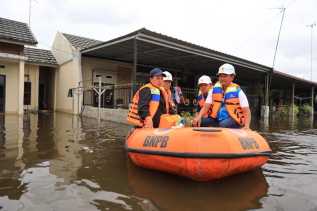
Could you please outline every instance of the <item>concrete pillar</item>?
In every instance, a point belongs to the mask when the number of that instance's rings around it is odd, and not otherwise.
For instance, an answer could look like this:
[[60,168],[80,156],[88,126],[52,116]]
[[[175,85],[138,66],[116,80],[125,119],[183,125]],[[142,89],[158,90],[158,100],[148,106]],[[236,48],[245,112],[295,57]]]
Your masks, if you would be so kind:
[[79,68],[77,88],[78,87],[76,90],[77,92],[77,109],[76,114],[80,114],[82,108],[83,102],[83,89],[79,88],[82,87],[83,87],[83,79],[82,62],[82,56],[80,52],[78,52],[78,66]]
[[35,77],[35,84],[34,82],[35,90],[35,103],[34,107],[37,112],[39,108],[38,96],[39,98],[39,70],[40,72],[39,68],[40,67],[36,68]]
[[58,83],[59,77],[58,79],[59,75],[59,69],[55,69],[54,76],[54,111],[58,110],[57,109],[57,101],[58,99],[57,100],[58,87]]
[[266,74],[265,79],[265,91],[264,89],[265,102],[263,106],[262,104],[261,110],[261,114],[262,118],[267,119],[269,118],[269,101],[270,85],[270,74],[268,74],[270,73]]
[[23,60],[20,60],[19,64],[18,81],[18,113],[19,115],[23,115],[24,98],[24,68],[25,64]]

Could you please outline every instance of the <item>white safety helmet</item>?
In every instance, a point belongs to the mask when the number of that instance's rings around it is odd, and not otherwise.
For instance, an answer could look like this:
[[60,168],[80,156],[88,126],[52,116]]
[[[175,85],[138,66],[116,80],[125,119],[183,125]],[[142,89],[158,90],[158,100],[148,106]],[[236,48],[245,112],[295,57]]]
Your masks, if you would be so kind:
[[198,85],[203,84],[212,84],[211,78],[209,76],[205,75],[204,75],[200,77],[198,81]]
[[173,81],[172,76],[172,74],[170,72],[166,71],[163,72],[164,75],[163,80],[166,81]]
[[236,75],[234,66],[230,64],[226,63],[224,64],[219,67],[218,74],[216,75],[223,74],[232,75],[230,74]]

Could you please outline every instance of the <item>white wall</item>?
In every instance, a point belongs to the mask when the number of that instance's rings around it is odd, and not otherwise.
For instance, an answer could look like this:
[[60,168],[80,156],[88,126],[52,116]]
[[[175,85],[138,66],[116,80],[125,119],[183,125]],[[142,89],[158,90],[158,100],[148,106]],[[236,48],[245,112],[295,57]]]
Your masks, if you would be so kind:
[[8,113],[18,113],[18,94],[19,86],[18,88],[19,63],[17,62],[0,61],[0,64],[5,66],[5,68],[0,68],[0,74],[6,76],[6,84],[5,97],[6,95],[5,104],[5,112]]
[[69,89],[76,88],[81,80],[81,65],[80,67],[81,60],[79,51],[72,47],[68,41],[61,33],[57,33],[54,40],[53,47],[52,51],[60,66],[55,75],[55,100],[56,98],[55,106],[55,110],[68,113],[72,113],[77,114],[80,109],[78,106],[78,99],[77,95],[74,95],[74,99],[70,97],[67,97]]
[[58,64],[62,64],[73,59],[74,55],[73,54],[75,50],[75,49],[70,43],[63,35],[62,33],[58,32],[57,32],[54,39],[52,47],[52,50],[51,50],[55,57],[58,63]]
[[114,84],[119,84],[130,83],[131,78],[132,64],[119,62],[116,62],[105,59],[94,58],[88,57],[82,57],[82,69],[83,75],[84,85],[87,86],[92,82],[93,78],[93,71],[103,72],[105,75],[109,75],[113,76],[113,80]]

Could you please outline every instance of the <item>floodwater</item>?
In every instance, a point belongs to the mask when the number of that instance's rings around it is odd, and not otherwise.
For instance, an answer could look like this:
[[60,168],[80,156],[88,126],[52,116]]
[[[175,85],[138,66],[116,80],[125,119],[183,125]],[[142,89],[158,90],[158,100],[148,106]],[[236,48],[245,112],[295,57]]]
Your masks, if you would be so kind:
[[288,121],[276,120],[268,129],[260,124],[256,126],[268,140],[273,152],[271,159],[262,169],[230,177],[214,182],[202,183],[175,176],[139,168],[133,165],[127,158],[124,148],[124,140],[129,128],[124,125],[107,122],[99,123],[95,119],[80,118],[65,114],[58,113],[45,114],[26,114],[23,119],[13,115],[0,116],[0,210],[25,210],[34,211],[57,210],[73,211],[90,210],[144,210],[148,211],[169,210],[175,211],[234,210],[317,210],[317,132],[316,125],[299,121],[294,124],[284,123]]

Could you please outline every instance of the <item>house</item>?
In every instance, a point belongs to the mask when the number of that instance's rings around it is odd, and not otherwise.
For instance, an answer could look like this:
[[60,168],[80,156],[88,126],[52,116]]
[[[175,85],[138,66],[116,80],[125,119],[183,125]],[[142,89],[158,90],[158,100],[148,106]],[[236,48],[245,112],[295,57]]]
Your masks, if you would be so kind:
[[28,110],[37,110],[41,109],[46,110],[54,110],[55,106],[55,72],[58,67],[58,65],[51,51],[27,46],[36,46],[37,41],[28,25],[24,23],[4,18],[0,18],[0,112],[8,114],[23,114],[25,109]]
[[56,100],[56,110],[69,113],[78,114],[82,111],[83,98],[91,104],[96,103],[95,95],[92,87],[99,83],[99,75],[102,79],[102,85],[128,84],[131,80],[131,74],[133,67],[130,63],[115,61],[96,57],[82,56],[81,51],[84,49],[103,43],[104,42],[92,39],[65,33],[57,32],[52,47],[52,51],[59,65],[59,68],[56,73],[56,91],[58,93]]
[[[270,91],[274,90],[284,94],[285,102],[292,103],[294,96],[307,95],[314,96],[314,90],[317,84],[307,80],[299,79],[290,75],[281,73],[269,67],[241,58],[210,49],[142,28],[129,34],[106,41],[101,41],[58,32],[55,38],[52,51],[60,66],[57,75],[57,85],[59,96],[56,103],[57,110],[78,114],[83,113],[84,115],[96,117],[98,102],[101,101],[102,113],[102,118],[112,120],[118,116],[124,121],[126,112],[119,108],[127,108],[132,95],[135,90],[134,85],[146,82],[148,78],[148,73],[151,68],[156,67],[167,68],[173,75],[176,83],[185,88],[188,98],[193,98],[196,93],[195,90],[197,79],[203,74],[215,76],[220,65],[224,63],[230,63],[234,65],[238,73],[239,83],[248,95],[252,111],[258,116],[263,106],[266,112],[274,103],[270,98]],[[100,100],[93,88],[98,87],[99,80],[106,91]],[[289,89],[293,87],[297,87],[293,91]],[[120,85],[127,85],[121,89]]]

